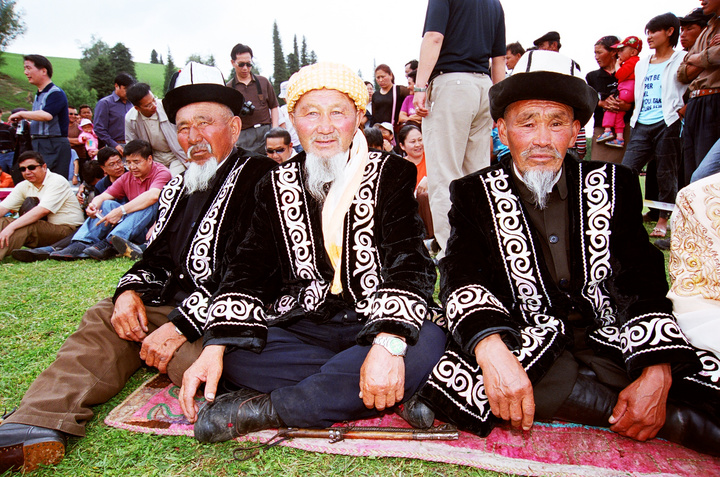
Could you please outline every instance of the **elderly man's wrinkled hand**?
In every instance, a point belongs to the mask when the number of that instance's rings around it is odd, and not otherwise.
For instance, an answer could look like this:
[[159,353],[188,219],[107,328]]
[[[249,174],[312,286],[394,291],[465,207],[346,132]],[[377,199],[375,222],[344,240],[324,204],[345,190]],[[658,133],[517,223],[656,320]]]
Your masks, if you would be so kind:
[[135,291],[129,290],[122,293],[116,300],[114,310],[111,319],[111,324],[120,338],[131,341],[141,342],[146,337],[148,332],[146,311],[145,306],[140,297]]
[[403,356],[394,356],[386,349],[379,345],[372,345],[360,370],[360,391],[359,395],[366,407],[370,409],[374,408],[380,411],[393,406],[401,401],[404,395],[405,373],[404,360]]
[[168,322],[161,326],[146,337],[142,342],[140,354],[141,359],[149,366],[156,367],[162,374],[167,373],[167,367],[175,352],[179,347],[187,341],[185,337],[177,332],[174,323]]
[[672,382],[670,364],[663,364],[648,367],[644,369],[640,377],[634,381],[619,394],[618,401],[609,420],[611,430],[625,436],[641,441],[654,438],[665,423],[667,398]]
[[201,384],[205,383],[204,396],[207,402],[211,402],[215,400],[218,385],[223,369],[223,358],[225,350],[225,346],[215,345],[207,345],[196,361],[185,371],[179,396],[179,400],[183,413],[190,423],[194,423],[197,419],[198,406],[195,401],[194,398]]
[[478,363],[482,370],[485,390],[492,411],[495,416],[510,422],[515,427],[521,427],[525,430],[529,430],[533,423],[535,408],[533,389],[532,385],[525,371],[515,355],[511,353],[498,334],[494,334],[484,339],[476,346],[475,353]]

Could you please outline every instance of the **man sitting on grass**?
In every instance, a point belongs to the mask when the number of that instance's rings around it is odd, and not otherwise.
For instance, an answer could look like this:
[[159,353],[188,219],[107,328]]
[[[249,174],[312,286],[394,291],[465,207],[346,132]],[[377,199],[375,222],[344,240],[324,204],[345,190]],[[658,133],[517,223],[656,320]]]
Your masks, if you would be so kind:
[[[61,260],[74,260],[91,257],[100,260],[116,257],[117,252],[112,243],[112,236],[118,236],[130,241],[144,242],[149,227],[155,222],[158,208],[157,204],[161,189],[172,179],[169,170],[161,164],[154,162],[152,156],[152,149],[149,143],[143,140],[133,140],[126,144],[124,151],[129,171],[125,173],[104,192],[92,200],[85,211],[89,217],[74,236],[70,245],[59,251],[50,254],[50,259]],[[117,200],[125,199],[129,201],[123,204]]]
[[[49,170],[40,153],[35,151],[26,151],[20,155],[18,165],[24,180],[18,183],[13,190],[0,204],[0,261],[11,251],[26,246],[40,246],[49,245],[73,233],[83,220],[82,211],[77,202],[66,178]],[[26,200],[31,197],[39,199],[37,205],[17,219],[4,216],[13,211],[18,211]]]
[[178,77],[177,87],[168,92],[163,102],[170,121],[178,126],[178,139],[189,160],[189,170],[171,180],[160,196],[158,220],[146,253],[121,279],[113,299],[107,298],[89,309],[78,329],[62,346],[55,361],[30,386],[18,408],[0,427],[0,474],[11,468],[29,471],[40,465],[56,464],[64,457],[66,436],[84,436],[86,423],[93,417],[92,406],[105,402],[120,392],[129,378],[143,363],[156,367],[179,384],[183,373],[200,353],[203,344],[191,323],[206,321],[207,305],[225,271],[223,254],[235,249],[234,238],[243,236],[255,205],[253,193],[257,182],[276,163],[266,158],[249,157],[233,149],[241,128],[239,113],[244,102],[242,94],[225,86],[220,69],[189,62]]

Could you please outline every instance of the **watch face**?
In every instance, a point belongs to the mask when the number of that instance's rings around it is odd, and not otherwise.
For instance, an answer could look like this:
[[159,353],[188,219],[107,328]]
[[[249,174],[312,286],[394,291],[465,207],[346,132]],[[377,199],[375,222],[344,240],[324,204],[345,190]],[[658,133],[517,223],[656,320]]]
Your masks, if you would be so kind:
[[399,355],[403,353],[405,351],[406,345],[402,340],[396,339],[391,339],[393,340],[389,340],[388,347],[391,353],[395,355]]

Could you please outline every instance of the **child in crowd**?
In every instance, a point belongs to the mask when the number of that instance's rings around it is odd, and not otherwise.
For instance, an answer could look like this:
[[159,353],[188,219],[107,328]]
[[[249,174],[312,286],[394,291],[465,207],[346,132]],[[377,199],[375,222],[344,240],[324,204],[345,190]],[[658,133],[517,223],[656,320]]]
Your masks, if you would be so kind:
[[80,128],[83,132],[79,133],[78,140],[84,144],[89,156],[93,158],[97,155],[98,149],[98,138],[94,132],[93,127],[92,121],[86,118],[83,118],[80,123]]
[[[637,36],[630,36],[621,42],[611,46],[619,51],[614,75],[618,82],[617,92],[614,96],[628,103],[634,102],[635,75],[634,74],[635,66],[639,60],[639,53],[642,49],[642,42]],[[605,128],[604,133],[597,138],[597,142],[605,142],[608,146],[621,148],[625,145],[623,132],[625,127],[624,117],[625,111],[605,111],[603,118],[602,126]],[[613,135],[613,127],[616,131]]]

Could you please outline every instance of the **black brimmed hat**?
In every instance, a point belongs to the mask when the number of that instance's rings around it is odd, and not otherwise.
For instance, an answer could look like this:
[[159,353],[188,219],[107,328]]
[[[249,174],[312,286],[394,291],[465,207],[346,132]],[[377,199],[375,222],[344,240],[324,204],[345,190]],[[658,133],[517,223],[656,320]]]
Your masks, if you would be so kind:
[[704,28],[708,25],[709,20],[713,18],[713,14],[705,15],[702,8],[695,8],[687,15],[683,17],[679,17],[679,19],[681,26],[685,26],[691,24],[696,24]]
[[192,103],[205,102],[215,102],[228,106],[235,115],[239,116],[245,99],[242,94],[233,88],[225,86],[225,82],[222,73],[219,68],[190,61],[176,76],[173,88],[169,90],[162,102],[165,111],[171,123],[175,124],[177,112],[183,107]]
[[550,31],[534,41],[533,44],[539,47],[543,43],[547,41],[550,42],[558,42],[558,46],[560,46],[560,34],[555,31]]
[[490,107],[493,120],[501,118],[509,105],[517,101],[528,100],[540,100],[553,101],[571,106],[574,110],[574,117],[583,125],[587,123],[593,114],[597,104],[598,98],[597,92],[584,81],[579,65],[573,60],[559,53],[550,51],[535,50],[527,52],[521,57],[510,76],[491,87],[489,91]]

